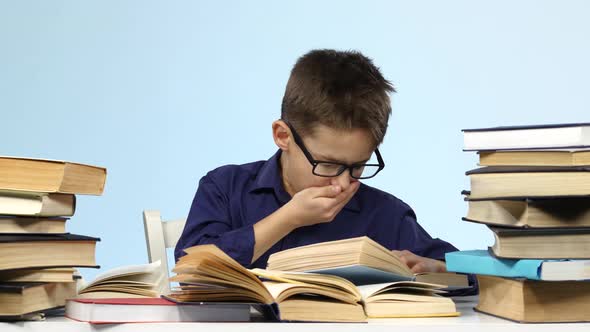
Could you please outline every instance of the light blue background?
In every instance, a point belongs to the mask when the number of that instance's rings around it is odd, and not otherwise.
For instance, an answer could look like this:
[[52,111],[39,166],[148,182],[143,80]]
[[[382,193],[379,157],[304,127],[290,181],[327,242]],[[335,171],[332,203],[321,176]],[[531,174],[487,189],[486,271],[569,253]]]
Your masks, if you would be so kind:
[[[584,1],[124,1],[7,1],[0,1],[0,154],[68,160],[108,167],[107,185],[103,197],[79,196],[77,212],[68,225],[70,232],[101,237],[96,256],[103,269],[121,265],[147,262],[141,213],[143,209],[160,209],[164,218],[186,217],[200,176],[219,165],[266,159],[276,151],[271,138],[271,122],[279,117],[280,102],[291,67],[299,56],[313,48],[357,49],[373,59],[399,92],[393,96],[393,117],[381,150],[388,165],[379,177],[365,182],[399,196],[414,208],[422,225],[434,236],[448,240],[462,249],[484,248],[494,240],[484,227],[460,221],[467,208],[459,192],[469,186],[463,172],[476,166],[476,155],[462,152],[462,128],[525,124],[587,121],[590,108],[590,2]],[[82,270],[84,277],[93,278],[99,270]]]

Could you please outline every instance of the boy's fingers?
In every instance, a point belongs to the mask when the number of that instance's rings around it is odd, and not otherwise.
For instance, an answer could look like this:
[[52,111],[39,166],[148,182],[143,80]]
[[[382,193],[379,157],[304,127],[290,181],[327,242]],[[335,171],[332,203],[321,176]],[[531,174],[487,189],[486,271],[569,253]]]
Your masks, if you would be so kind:
[[342,191],[342,190],[340,186],[328,185],[330,186],[316,187],[311,187],[307,189],[312,194],[310,195],[314,198],[319,197],[335,197],[339,195]]

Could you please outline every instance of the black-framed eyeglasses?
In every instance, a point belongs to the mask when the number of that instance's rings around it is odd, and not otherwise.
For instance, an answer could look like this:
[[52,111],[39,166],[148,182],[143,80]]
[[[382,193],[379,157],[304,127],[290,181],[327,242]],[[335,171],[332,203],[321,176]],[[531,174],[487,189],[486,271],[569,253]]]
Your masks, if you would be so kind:
[[375,176],[386,166],[378,149],[374,150],[378,164],[370,163],[360,163],[349,165],[341,163],[325,161],[315,160],[304,144],[302,139],[288,121],[283,120],[289,127],[293,135],[294,141],[300,148],[312,166],[312,173],[317,176],[326,177],[335,177],[341,175],[344,171],[349,170],[350,176],[356,179],[367,179]]

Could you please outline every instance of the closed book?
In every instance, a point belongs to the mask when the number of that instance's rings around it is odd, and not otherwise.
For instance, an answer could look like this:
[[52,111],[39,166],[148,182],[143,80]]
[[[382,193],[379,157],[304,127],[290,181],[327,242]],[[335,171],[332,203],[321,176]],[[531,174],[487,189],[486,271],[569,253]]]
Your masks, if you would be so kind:
[[577,166],[563,167],[541,166],[536,167],[530,166],[490,166],[467,171],[466,175],[470,176],[471,188],[470,199],[494,199],[527,197],[531,198],[575,196],[590,196],[590,167]]
[[72,216],[75,211],[75,204],[76,202],[75,195],[69,194],[53,194],[28,192],[0,191],[0,215],[26,216],[47,217],[63,217]]
[[65,225],[68,219],[67,218],[53,217],[22,217],[0,216],[0,233],[7,234],[5,233],[20,234],[18,233],[27,234],[63,234],[67,231]]
[[529,259],[504,259],[493,256],[486,250],[469,250],[447,253],[445,256],[447,270],[454,272],[497,276],[511,278],[525,278],[531,280],[559,281],[572,280],[585,280],[590,279],[590,260],[551,260]]
[[579,228],[590,227],[590,197],[569,197],[543,198],[527,198],[527,197],[508,199],[482,199],[478,200],[472,199],[467,193],[466,198],[468,202],[468,211],[467,216],[462,220],[490,225],[523,228]]
[[80,276],[76,276],[74,268],[48,268],[44,269],[40,268],[41,269],[28,269],[8,270],[0,271],[0,280],[4,282],[73,282]]
[[178,304],[162,298],[106,298],[102,299],[72,299],[67,301],[65,316],[76,321],[88,322],[93,324],[118,323],[176,322],[239,322],[249,321],[250,315],[250,308],[249,304],[233,303],[221,303]]
[[95,244],[101,239],[73,234],[52,234],[40,235],[24,234],[20,235],[6,234],[0,234],[0,270],[57,267],[96,267],[95,254]]
[[505,126],[489,128],[467,129],[462,130],[464,134],[464,151],[498,150],[530,149],[573,148],[590,148],[590,123],[567,123],[565,124],[553,124],[537,125],[515,126]]
[[478,152],[480,166],[585,166],[590,165],[590,150],[519,150],[517,151],[482,151]]
[[13,316],[18,316],[61,306],[64,306],[66,299],[75,296],[76,292],[76,284],[71,282],[63,283],[6,283],[2,282],[0,285],[0,319],[4,316],[8,317]]
[[503,318],[523,323],[590,322],[590,282],[570,281],[538,281],[523,279],[510,279],[492,276],[479,275],[478,279],[479,285],[479,299],[475,310]]
[[488,226],[493,233],[495,238],[495,243],[490,249],[494,255],[501,258],[534,259],[590,259],[590,228],[536,229],[531,228],[527,229],[511,228]]
[[35,192],[101,195],[104,189],[106,178],[106,169],[102,167],[56,160],[0,156],[0,190],[22,191]]

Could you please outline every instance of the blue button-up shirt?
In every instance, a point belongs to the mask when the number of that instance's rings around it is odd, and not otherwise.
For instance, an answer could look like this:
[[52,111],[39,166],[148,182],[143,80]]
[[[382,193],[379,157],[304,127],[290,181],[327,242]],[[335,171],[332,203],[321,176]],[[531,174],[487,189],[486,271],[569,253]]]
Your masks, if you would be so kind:
[[418,255],[443,260],[446,252],[457,250],[453,245],[438,239],[434,239],[417,223],[415,213],[407,204],[392,195],[372,187],[362,184],[351,199],[331,222],[302,227],[294,230],[274,245],[264,254],[252,263],[253,252],[255,241],[253,225],[286,204],[291,198],[283,187],[279,163],[281,150],[267,161],[260,161],[242,165],[229,165],[220,167],[210,172],[201,179],[183,232],[175,248],[175,259],[185,254],[182,249],[201,244],[214,244],[245,267],[254,267],[265,268],[270,254],[286,249],[316,243],[362,236],[368,236],[390,250],[401,250],[406,249]]

